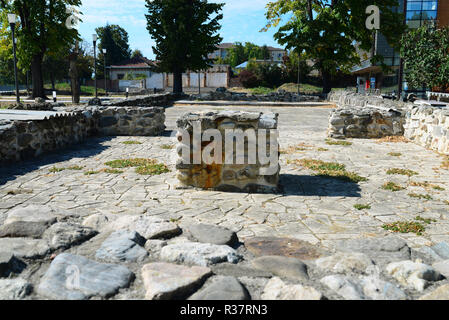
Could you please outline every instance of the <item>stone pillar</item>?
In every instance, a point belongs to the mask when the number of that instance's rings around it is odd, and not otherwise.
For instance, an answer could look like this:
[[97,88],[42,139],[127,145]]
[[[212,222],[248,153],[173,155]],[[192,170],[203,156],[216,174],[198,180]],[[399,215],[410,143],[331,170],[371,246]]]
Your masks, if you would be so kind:
[[231,111],[221,111],[221,112],[187,113],[177,120],[179,143],[177,147],[178,160],[176,167],[178,171],[177,177],[180,183],[179,188],[194,187],[203,189],[236,192],[278,192],[279,174],[280,170],[279,159],[278,132],[278,114],[270,113],[255,113]]

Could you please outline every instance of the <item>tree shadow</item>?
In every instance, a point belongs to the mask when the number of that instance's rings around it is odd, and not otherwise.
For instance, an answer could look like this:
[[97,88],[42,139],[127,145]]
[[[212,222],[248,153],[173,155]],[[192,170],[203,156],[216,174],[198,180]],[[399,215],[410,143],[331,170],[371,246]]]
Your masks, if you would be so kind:
[[99,154],[110,147],[103,145],[104,142],[112,140],[115,137],[107,136],[105,137],[91,137],[81,143],[70,145],[54,151],[47,152],[35,158],[25,160],[11,163],[2,164],[0,168],[0,186],[6,184],[8,181],[15,180],[17,177],[39,169],[43,166],[51,164],[70,160],[73,158],[87,158]]
[[281,174],[280,178],[281,194],[288,196],[292,195],[309,196],[316,196],[339,197],[343,196],[346,197],[361,197],[361,189],[358,183],[353,182],[325,176],[301,175]]

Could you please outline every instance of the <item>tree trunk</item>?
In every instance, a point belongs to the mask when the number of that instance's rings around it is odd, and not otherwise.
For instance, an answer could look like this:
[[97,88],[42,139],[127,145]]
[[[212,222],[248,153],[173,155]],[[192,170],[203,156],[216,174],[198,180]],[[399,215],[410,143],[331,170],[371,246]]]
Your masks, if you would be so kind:
[[80,84],[77,67],[78,49],[78,41],[75,46],[75,49],[69,57],[70,64],[69,73],[69,74],[71,81],[72,102],[77,104],[80,103]]
[[331,79],[330,75],[328,71],[322,69],[321,71],[322,75],[323,83],[323,93],[326,94],[330,92],[331,92],[332,87],[331,83]]
[[44,85],[43,80],[42,67],[43,55],[41,54],[37,54],[32,57],[31,68],[32,77],[33,81],[33,87],[32,98],[39,98],[37,97],[45,98]]
[[174,72],[173,77],[173,93],[181,93],[183,92],[182,79],[182,72]]
[[50,74],[51,81],[52,91],[55,91],[55,78],[53,73]]

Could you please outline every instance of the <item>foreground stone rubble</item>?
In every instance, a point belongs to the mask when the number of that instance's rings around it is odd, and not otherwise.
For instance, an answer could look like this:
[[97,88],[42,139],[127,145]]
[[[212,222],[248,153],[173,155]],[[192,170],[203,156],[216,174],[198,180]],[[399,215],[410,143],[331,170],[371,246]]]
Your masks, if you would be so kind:
[[[421,299],[447,297],[444,288],[449,285],[444,275],[449,269],[449,260],[445,260],[449,251],[449,245],[444,243],[418,250],[411,249],[405,241],[395,236],[381,238],[341,240],[333,252],[306,242],[292,239],[267,237],[250,239],[245,243],[240,241],[235,233],[225,228],[204,224],[188,226],[173,233],[171,223],[153,219],[147,215],[134,216],[140,220],[129,219],[130,223],[115,231],[111,231],[110,226],[120,226],[120,218],[106,224],[102,232],[75,223],[70,217],[42,206],[11,209],[3,227],[21,222],[24,226],[41,222],[48,222],[47,229],[39,236],[33,232],[36,239],[23,237],[6,237],[0,239],[0,264],[3,277],[0,281],[1,299],[67,299],[74,300],[96,298],[165,300],[170,299],[210,300],[218,299],[229,300],[271,299],[290,300],[352,299],[363,300]],[[158,233],[148,232],[145,236],[131,229],[135,226],[144,231],[150,230],[152,225],[157,225]],[[293,250],[282,251],[283,245],[289,242],[294,244]],[[299,252],[313,253],[298,259],[294,254]],[[276,250],[277,254],[265,255],[267,250]]]

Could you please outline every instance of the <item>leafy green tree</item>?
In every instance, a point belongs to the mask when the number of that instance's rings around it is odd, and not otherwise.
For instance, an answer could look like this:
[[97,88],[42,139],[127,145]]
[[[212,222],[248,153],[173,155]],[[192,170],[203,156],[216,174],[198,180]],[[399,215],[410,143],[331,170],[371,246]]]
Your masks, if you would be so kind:
[[444,91],[449,88],[449,27],[437,29],[431,25],[427,24],[417,29],[411,30],[405,34],[401,42],[401,55],[404,59],[404,67],[406,71],[405,76],[406,80],[411,88],[418,89],[423,87],[432,89],[437,88]]
[[121,27],[117,25],[110,25],[108,24],[104,27],[100,27],[96,29],[99,41],[98,49],[97,70],[98,78],[104,78],[104,55],[102,50],[105,49],[107,50],[106,55],[106,66],[116,65],[122,62],[131,58],[131,50],[129,44],[129,36],[126,30]]
[[[403,22],[403,15],[397,12],[398,0],[291,0],[280,0],[268,3],[266,16],[268,21],[266,29],[279,26],[285,17],[289,17],[287,22],[279,28],[274,37],[282,45],[286,45],[287,49],[293,49],[299,53],[305,53],[307,59],[315,60],[315,68],[321,72],[323,83],[323,91],[327,94],[331,89],[331,76],[335,75],[338,71],[349,72],[350,68],[361,62],[360,53],[353,43],[357,43],[359,48],[364,51],[370,51],[373,45],[373,31],[366,29],[366,8],[371,5],[377,5],[381,12],[381,22],[380,31],[394,48],[398,48],[399,41],[405,29]],[[382,62],[382,56],[375,56],[372,62]]]
[[67,11],[68,6],[80,7],[82,0],[54,0],[50,1],[42,0],[0,0],[0,9],[4,12],[16,13],[20,19],[17,25],[18,51],[18,66],[25,71],[31,66],[31,71],[33,82],[33,97],[45,97],[42,65],[45,55],[50,51],[54,52],[68,44],[73,44],[75,40],[79,39],[79,35],[77,30],[67,28],[66,21],[70,17],[71,13]]
[[146,16],[147,22],[147,29],[152,37],[155,41],[156,45],[153,50],[159,63],[157,68],[163,72],[173,73],[174,77],[173,92],[178,93],[182,93],[182,73],[188,70],[192,70],[196,71],[208,68],[214,61],[207,58],[208,54],[215,51],[217,45],[223,40],[218,33],[221,27],[219,22],[224,16],[220,13],[224,4],[209,3],[205,0],[146,0],[146,6],[149,12]]
[[131,57],[131,59],[142,58],[144,57],[142,52],[138,49],[136,49],[132,52]]
[[310,73],[312,71],[312,67],[307,64],[307,60],[305,55],[298,55],[295,51],[291,51],[288,55],[284,57],[283,61],[285,66],[286,80],[288,82],[292,82],[297,83],[298,79],[298,70],[299,72],[300,82],[307,77]]

